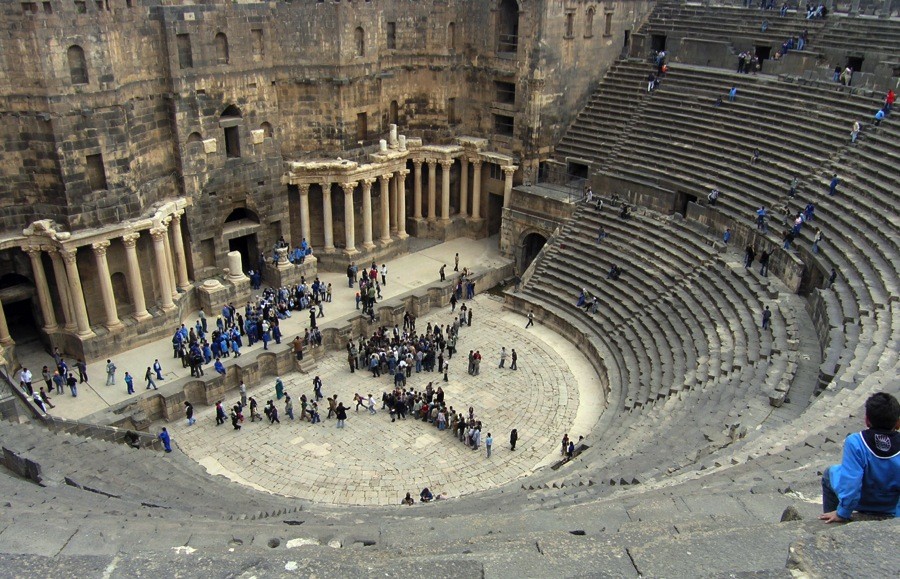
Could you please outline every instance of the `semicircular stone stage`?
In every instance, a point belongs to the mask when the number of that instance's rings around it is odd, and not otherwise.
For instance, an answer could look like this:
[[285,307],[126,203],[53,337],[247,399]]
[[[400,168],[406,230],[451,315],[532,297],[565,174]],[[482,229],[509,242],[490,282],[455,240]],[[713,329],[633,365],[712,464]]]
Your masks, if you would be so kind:
[[[328,504],[396,505],[408,491],[415,495],[426,486],[450,499],[500,486],[558,459],[562,434],[587,435],[602,411],[599,381],[587,361],[561,336],[538,326],[525,330],[525,317],[503,310],[501,302],[485,294],[467,302],[473,309],[473,327],[462,327],[446,384],[439,373],[413,373],[406,386],[420,392],[430,381],[444,389],[448,405],[466,413],[471,405],[483,423],[482,440],[491,431],[494,439],[492,457],[487,459],[483,444],[477,452],[436,426],[410,418],[392,423],[386,410],[381,410],[381,393],[392,386],[393,378],[386,375],[374,379],[368,370],[350,374],[344,353],[328,354],[315,371],[323,379],[325,397],[335,394],[350,409],[345,429],[337,429],[335,419],[327,420],[327,400],[320,401],[322,423],[314,425],[299,420],[301,393],[311,399],[313,374],[284,376],[285,390],[293,397],[296,421],[284,414],[284,400],[277,401],[281,423],[251,422],[247,412],[242,430],[234,431],[230,422],[216,427],[213,407],[200,409],[197,423],[189,428],[183,420],[169,428],[179,447],[211,472],[261,490]],[[453,318],[448,307],[416,320],[417,331],[422,332],[428,324],[449,324]],[[518,370],[498,369],[501,345],[518,352]],[[274,379],[247,392],[263,407],[274,395]],[[370,415],[364,407],[355,412],[353,395],[375,396],[377,415]],[[478,349],[483,357],[478,377],[467,374],[467,353]],[[520,437],[515,451],[510,451],[509,432],[516,427]],[[228,408],[237,400],[234,394],[224,402]]]

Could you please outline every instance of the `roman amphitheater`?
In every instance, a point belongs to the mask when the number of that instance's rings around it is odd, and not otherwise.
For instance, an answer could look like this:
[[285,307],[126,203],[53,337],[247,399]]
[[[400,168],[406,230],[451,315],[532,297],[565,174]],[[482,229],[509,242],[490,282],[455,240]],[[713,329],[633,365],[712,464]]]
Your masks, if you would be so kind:
[[[876,391],[899,392],[900,131],[885,98],[900,85],[900,7],[895,0],[826,0],[821,4],[664,0],[10,0],[3,2],[0,81],[0,377],[0,576],[61,577],[637,577],[888,577],[900,575],[900,524],[863,514],[846,525],[821,523],[821,472],[840,460],[844,437],[864,427],[863,402]],[[381,401],[396,379],[348,367],[348,345],[416,318],[416,331],[455,324],[463,303],[468,314],[446,372],[410,372],[406,389],[442,388],[448,404],[482,421],[482,447],[474,448],[424,420],[394,420]],[[198,377],[173,356],[173,334],[181,327],[216,326],[225,305],[242,313],[269,288],[294,288],[317,278],[330,287],[318,325],[322,344],[296,359],[293,340],[310,330],[309,311],[280,317],[281,343],[247,343],[216,372],[208,359]],[[282,419],[217,425],[215,403],[236,404],[241,383],[261,405],[274,399]],[[300,395],[312,397],[315,376],[350,409],[344,429],[324,414],[317,425],[300,418]],[[388,267],[371,314],[363,314],[347,271],[349,265]],[[53,384],[54,352],[72,373],[87,372],[75,395]],[[439,500],[400,505],[427,486]],[[356,394],[375,397],[374,414],[352,403]],[[478,372],[466,372],[468,351],[484,356]],[[475,296],[455,298],[460,280],[475,284]],[[281,385],[294,400],[296,420],[285,414]],[[501,362],[501,348],[517,351],[516,370]],[[571,457],[560,452],[564,434],[575,442]],[[114,384],[107,384],[108,359],[118,368]],[[196,425],[185,420],[185,402],[193,404]],[[124,372],[134,377],[135,394],[126,391]]]

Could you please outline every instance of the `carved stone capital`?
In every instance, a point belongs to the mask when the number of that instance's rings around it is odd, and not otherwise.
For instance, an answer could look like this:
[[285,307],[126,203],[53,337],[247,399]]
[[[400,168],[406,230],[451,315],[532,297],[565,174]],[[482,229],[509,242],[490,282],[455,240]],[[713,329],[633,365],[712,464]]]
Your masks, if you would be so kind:
[[369,191],[370,193],[372,185],[378,180],[375,178],[367,178],[362,180],[364,192],[365,191]]
[[308,184],[298,184],[297,186],[299,194],[302,196],[308,194],[309,192],[310,185]]
[[167,233],[167,228],[163,227],[156,227],[149,230],[150,234],[154,241],[163,241]]
[[378,178],[380,179],[382,183],[387,183],[392,178],[392,174],[384,174],[386,175],[382,175]]
[[453,160],[440,160],[439,162],[442,168],[442,169],[447,170],[451,168],[454,162]]
[[345,195],[352,195],[357,185],[357,182],[347,182],[339,184],[344,191]]
[[104,240],[92,244],[92,248],[94,252],[97,256],[105,256],[110,245],[110,241]]
[[398,170],[399,175],[404,178],[409,175],[410,171],[407,169],[403,169],[399,171]]
[[135,231],[135,232],[125,234],[121,237],[126,248],[132,248],[136,247],[137,242],[140,237],[140,233]]
[[67,264],[75,264],[77,257],[77,248],[60,248],[59,253],[63,259]]

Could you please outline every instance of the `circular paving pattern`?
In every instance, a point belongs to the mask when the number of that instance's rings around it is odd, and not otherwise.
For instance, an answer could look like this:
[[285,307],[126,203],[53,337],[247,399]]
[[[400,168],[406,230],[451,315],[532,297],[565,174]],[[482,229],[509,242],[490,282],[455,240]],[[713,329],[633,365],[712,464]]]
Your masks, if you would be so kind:
[[[484,295],[468,302],[473,309],[473,326],[460,329],[459,354],[450,361],[449,382],[444,383],[439,373],[413,373],[406,386],[419,392],[431,381],[444,389],[446,402],[458,411],[474,407],[477,418],[483,422],[482,438],[490,431],[494,439],[492,458],[488,459],[483,446],[475,452],[450,434],[420,420],[391,421],[388,412],[380,410],[381,393],[393,385],[390,377],[373,378],[370,372],[349,373],[345,355],[336,352],[328,355],[315,371],[324,381],[323,393],[351,406],[345,429],[337,429],[334,419],[326,420],[327,404],[320,425],[291,420],[283,413],[283,400],[278,403],[281,424],[245,422],[241,431],[234,431],[229,423],[216,427],[213,408],[199,409],[197,423],[189,428],[182,421],[169,427],[179,447],[211,472],[262,490],[322,503],[366,505],[397,505],[407,491],[415,495],[425,486],[450,498],[490,489],[527,474],[559,451],[558,442],[574,421],[579,403],[577,382],[564,356],[524,327],[524,317],[504,311],[494,298]],[[296,373],[282,378],[299,415],[299,396],[304,393],[311,397],[313,376]],[[372,416],[363,408],[354,413],[353,393],[376,396],[378,413]],[[518,352],[518,371],[498,368],[500,346]],[[429,323],[445,324],[453,321],[448,307],[417,320],[420,331]],[[266,379],[266,384],[249,388],[262,407],[268,399],[274,399],[274,379]],[[483,358],[479,377],[466,374],[468,350],[480,350]],[[518,428],[519,440],[515,451],[509,451],[509,432]],[[225,401],[230,407],[236,399],[235,392]]]

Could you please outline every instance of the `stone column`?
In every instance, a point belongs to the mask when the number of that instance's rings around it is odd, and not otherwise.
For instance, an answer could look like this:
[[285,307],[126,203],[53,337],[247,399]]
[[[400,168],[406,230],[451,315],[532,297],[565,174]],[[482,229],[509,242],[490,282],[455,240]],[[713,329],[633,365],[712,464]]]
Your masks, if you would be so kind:
[[172,250],[169,238],[169,227],[170,219],[167,218],[162,221],[162,226],[165,230],[166,234],[164,238],[164,243],[166,263],[166,270],[169,280],[169,288],[171,292],[173,300],[179,297],[178,296],[173,264]]
[[427,160],[428,170],[428,215],[427,219],[433,222],[436,218],[436,160]]
[[516,166],[503,166],[501,168],[504,174],[505,179],[504,184],[503,207],[504,208],[508,207],[511,197],[513,176],[518,167]]
[[157,269],[157,275],[159,287],[159,291],[163,310],[169,311],[175,308],[172,296],[172,291],[170,285],[170,278],[167,271],[168,267],[167,262],[165,244],[165,239],[167,235],[167,228],[163,227],[150,229],[150,233],[153,241],[154,252]]
[[8,346],[14,343],[9,332],[6,318],[2,303],[0,303],[0,345],[4,346]]
[[74,312],[78,335],[85,339],[93,335],[90,325],[84,299],[83,287],[81,283],[76,261],[77,253],[77,248],[73,249],[65,249],[60,249],[60,254],[64,262],[68,281],[70,295],[72,302]]
[[401,239],[407,238],[408,236],[406,229],[407,208],[406,203],[406,178],[410,171],[407,169],[403,169],[398,172],[398,221],[397,225],[398,235]]
[[481,173],[482,161],[479,159],[472,159],[473,171],[473,180],[472,203],[472,219],[480,219],[480,208],[481,202],[480,198],[481,188]]
[[[49,288],[41,257],[43,253],[39,247],[27,247],[23,249],[29,256],[33,273],[34,281],[38,297],[44,323],[44,328],[45,332],[50,332],[56,330],[57,324],[52,302],[50,297]],[[3,325],[5,328],[6,323],[4,318]],[[0,342],[2,342],[2,337],[0,337]]]
[[356,253],[355,244],[355,220],[353,202],[353,195],[357,182],[347,182],[341,184],[344,194],[344,218],[346,251],[349,253]]
[[363,246],[366,250],[374,248],[372,229],[372,206],[371,189],[376,180],[373,178],[363,179]]
[[123,243],[125,247],[126,261],[128,281],[129,288],[134,309],[134,318],[138,321],[146,320],[153,317],[147,312],[142,282],[141,272],[136,250],[136,243],[140,236],[140,232],[132,232],[122,236]]
[[100,286],[100,291],[103,302],[106,318],[106,327],[112,330],[122,327],[122,324],[118,317],[113,288],[112,286],[107,257],[107,251],[110,245],[110,241],[106,240],[92,244],[97,267]]
[[440,162],[442,169],[442,187],[441,210],[441,221],[450,221],[450,171],[453,164],[453,160],[441,160]]
[[423,161],[420,159],[413,159],[414,173],[414,218],[418,219],[422,219],[422,172],[421,170]]
[[[310,224],[309,199],[308,195],[309,191],[309,184],[300,184],[298,186],[300,202],[300,211],[301,233],[302,238],[306,239],[309,244],[310,241]],[[295,246],[299,246],[301,244],[295,242]]]
[[171,233],[176,267],[177,287],[183,290],[187,290],[190,286],[190,281],[188,276],[187,265],[182,234],[181,223],[181,218],[185,211],[182,210],[177,212],[172,216]]
[[321,184],[323,195],[323,216],[325,252],[334,252],[332,209],[331,198],[331,183],[327,182]]
[[459,215],[464,218],[467,217],[468,207],[468,174],[469,170],[468,165],[468,159],[462,156],[460,159],[461,170],[460,189],[460,200]]
[[391,225],[390,230],[392,234],[397,234],[397,178],[396,174],[393,174],[389,182],[389,203],[390,225]]
[[76,327],[75,324],[75,316],[71,298],[69,291],[69,284],[64,263],[60,254],[56,248],[47,249],[52,261],[57,287],[63,307],[63,312],[65,320],[65,329],[68,331],[74,331]]
[[391,178],[391,174],[388,174],[380,176],[381,196],[381,241],[386,244],[391,241],[390,232],[390,220],[389,197],[389,183]]

